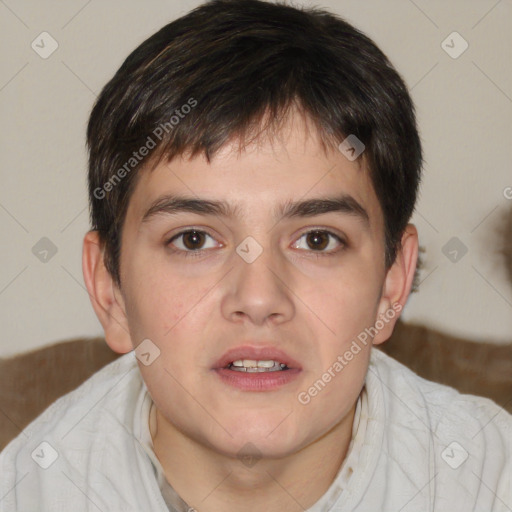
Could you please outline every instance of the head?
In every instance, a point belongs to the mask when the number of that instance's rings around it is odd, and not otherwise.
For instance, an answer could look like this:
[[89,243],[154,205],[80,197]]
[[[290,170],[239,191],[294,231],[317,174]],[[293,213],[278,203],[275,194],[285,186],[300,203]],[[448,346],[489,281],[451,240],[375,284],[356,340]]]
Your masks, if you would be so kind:
[[[84,241],[84,275],[94,308],[104,327],[107,342],[116,352],[128,352],[148,339],[156,358],[148,365],[138,364],[160,413],[177,432],[225,454],[233,456],[249,441],[268,457],[285,456],[317,440],[348,418],[365,379],[371,346],[387,340],[410,291],[417,259],[417,233],[409,222],[416,200],[421,168],[421,150],[411,99],[400,76],[372,41],[343,20],[327,12],[251,0],[213,0],[161,29],[132,52],[99,96],[88,123],[89,187],[92,229]],[[242,346],[259,359],[286,358],[296,373],[266,391],[242,388],[221,372],[227,357],[243,357],[229,351]],[[334,364],[349,350],[354,355],[340,368]],[[306,392],[318,380],[326,381],[318,392]],[[347,151],[348,141],[360,155]]]

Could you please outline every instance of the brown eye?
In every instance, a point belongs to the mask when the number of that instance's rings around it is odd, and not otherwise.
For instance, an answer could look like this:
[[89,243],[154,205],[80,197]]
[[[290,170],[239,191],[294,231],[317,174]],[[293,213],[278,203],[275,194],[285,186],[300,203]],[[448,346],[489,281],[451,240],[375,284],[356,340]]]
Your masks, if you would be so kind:
[[186,248],[191,250],[198,249],[203,245],[205,238],[204,233],[197,231],[190,231],[183,234],[183,243]]
[[[167,243],[182,252],[187,253],[198,252],[208,249],[215,248],[216,244],[214,238],[206,232],[194,229],[191,229],[181,232],[172,237]],[[212,241],[208,241],[209,238]]]
[[294,243],[293,247],[297,249],[303,249],[309,252],[313,252],[320,253],[317,255],[334,255],[347,246],[346,242],[336,234],[326,230],[315,229],[305,233]]
[[308,246],[313,249],[322,250],[328,246],[329,242],[329,235],[327,232],[319,231],[313,231],[308,233],[306,238]]

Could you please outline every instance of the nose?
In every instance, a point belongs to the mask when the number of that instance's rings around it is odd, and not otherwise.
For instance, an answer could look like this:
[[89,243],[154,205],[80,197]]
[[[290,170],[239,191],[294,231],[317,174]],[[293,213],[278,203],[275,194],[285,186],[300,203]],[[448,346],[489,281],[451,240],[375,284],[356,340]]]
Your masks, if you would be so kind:
[[276,252],[266,247],[259,256],[252,262],[247,261],[237,254],[233,255],[234,267],[227,277],[226,287],[221,306],[223,317],[232,322],[248,322],[260,326],[268,322],[279,324],[289,321],[293,316],[295,312],[292,289],[291,277],[282,258]]

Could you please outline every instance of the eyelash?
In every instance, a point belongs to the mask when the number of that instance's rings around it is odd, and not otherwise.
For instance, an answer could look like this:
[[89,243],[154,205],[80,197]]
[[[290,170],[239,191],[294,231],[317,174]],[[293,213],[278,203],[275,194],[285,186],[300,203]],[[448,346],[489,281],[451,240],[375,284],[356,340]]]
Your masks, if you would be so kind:
[[[345,249],[348,245],[346,241],[338,235],[328,230],[319,228],[314,228],[304,233],[296,240],[299,240],[305,236],[316,232],[329,235],[342,245],[340,249],[328,251],[318,251],[310,250],[306,252],[310,252],[312,257],[318,258],[334,256]],[[206,235],[214,239],[214,237],[204,230],[190,228],[174,235],[166,241],[166,246],[168,246],[175,240],[186,234],[193,232]],[[171,252],[176,253],[180,253],[185,257],[201,257],[208,249],[187,250],[170,248]],[[304,249],[300,249],[299,250],[304,251]]]

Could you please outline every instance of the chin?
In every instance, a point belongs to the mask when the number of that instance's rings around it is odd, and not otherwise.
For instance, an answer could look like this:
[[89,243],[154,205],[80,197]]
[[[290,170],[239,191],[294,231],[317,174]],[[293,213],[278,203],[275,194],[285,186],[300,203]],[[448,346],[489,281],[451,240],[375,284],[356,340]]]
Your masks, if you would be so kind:
[[[298,451],[301,447],[295,445],[290,439],[285,440],[283,439],[271,441],[264,438],[254,438],[244,437],[231,440],[228,446],[216,446],[214,450],[229,458],[234,458],[238,459],[248,467],[252,466],[251,462],[263,459],[269,460],[272,459],[282,459],[287,457]],[[249,458],[249,463],[246,462]]]
[[253,420],[249,418],[238,418],[226,425],[226,429],[233,437],[224,436],[223,442],[226,455],[239,458],[244,455],[252,455],[256,457],[273,458],[283,458],[297,451],[306,443],[304,433],[298,432],[294,425],[286,424],[282,417],[276,418],[273,414],[263,419],[261,414]]

